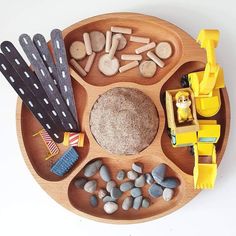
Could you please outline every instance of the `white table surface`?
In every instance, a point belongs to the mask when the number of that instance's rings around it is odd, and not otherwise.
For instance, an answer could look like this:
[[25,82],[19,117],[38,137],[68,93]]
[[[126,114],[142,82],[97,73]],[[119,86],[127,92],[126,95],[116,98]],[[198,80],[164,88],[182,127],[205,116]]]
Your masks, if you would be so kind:
[[145,223],[134,225],[111,225],[92,221],[78,216],[63,208],[48,196],[35,181],[24,163],[18,144],[16,135],[15,118],[16,94],[4,78],[0,74],[0,103],[1,111],[0,115],[1,133],[0,143],[2,152],[0,156],[0,235],[4,236],[13,235],[58,235],[79,235],[83,236],[100,235],[127,236],[160,235],[222,235],[231,236],[236,235],[235,211],[236,207],[236,147],[235,143],[236,137],[235,107],[236,99],[236,80],[235,76],[236,62],[236,35],[235,24],[236,20],[235,1],[231,0],[220,1],[200,0],[196,1],[152,0],[101,0],[93,1],[89,0],[81,1],[77,0],[57,1],[42,0],[38,1],[22,0],[18,1],[8,0],[1,0],[0,27],[0,43],[4,40],[10,40],[20,48],[17,41],[20,34],[25,33],[32,35],[39,32],[48,37],[51,30],[56,27],[62,29],[82,19],[99,14],[111,12],[138,12],[160,17],[173,23],[185,30],[195,38],[201,28],[218,28],[221,32],[220,44],[217,50],[218,62],[223,66],[225,73],[225,79],[231,102],[232,120],[229,141],[223,161],[219,168],[215,189],[211,191],[203,191],[188,204],[174,213],[160,219]]

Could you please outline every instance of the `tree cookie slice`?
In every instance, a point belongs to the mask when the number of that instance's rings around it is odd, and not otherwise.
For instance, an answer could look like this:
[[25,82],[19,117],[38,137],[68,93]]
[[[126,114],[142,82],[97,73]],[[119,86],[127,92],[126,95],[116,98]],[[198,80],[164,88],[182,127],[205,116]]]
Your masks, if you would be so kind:
[[142,76],[145,77],[150,78],[154,76],[156,72],[157,67],[155,63],[156,62],[150,61],[144,61],[139,65],[139,69]]
[[75,41],[70,45],[70,49],[69,49],[71,57],[75,59],[75,60],[79,60],[83,59],[86,55],[86,52],[84,43],[80,41]]
[[93,31],[91,32],[90,33],[90,38],[92,49],[94,52],[98,52],[102,51],[105,45],[105,41],[106,41],[105,37],[103,33],[98,31]]
[[155,52],[158,57],[162,59],[166,59],[170,57],[172,54],[172,49],[171,45],[167,42],[160,42],[156,47]]
[[98,64],[98,67],[99,69],[104,75],[109,76],[115,75],[118,72],[119,68],[119,60],[115,57],[114,57],[111,59],[108,54],[104,54],[104,55],[100,57]]

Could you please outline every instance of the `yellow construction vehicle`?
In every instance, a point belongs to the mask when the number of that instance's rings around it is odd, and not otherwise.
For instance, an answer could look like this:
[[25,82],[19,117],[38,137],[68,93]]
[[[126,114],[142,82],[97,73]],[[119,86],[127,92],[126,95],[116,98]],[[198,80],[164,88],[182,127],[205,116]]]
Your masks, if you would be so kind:
[[[199,188],[203,189],[208,188],[213,188],[217,172],[216,155],[215,144],[218,140],[220,136],[220,125],[218,125],[216,120],[197,120],[195,105],[193,91],[189,88],[183,88],[185,89],[171,90],[166,90],[166,108],[168,127],[170,133],[172,146],[177,147],[192,146],[194,154],[195,162],[193,173],[194,181],[194,188]],[[184,91],[189,92],[192,101],[191,108],[193,119],[191,122],[178,123],[176,106],[174,104],[174,98],[177,92]]]
[[188,79],[189,85],[192,90],[194,94],[197,113],[205,117],[210,117],[215,115],[219,110],[221,105],[220,92],[220,88],[225,87],[224,80],[223,69],[216,63],[215,50],[217,46],[219,39],[219,30],[201,30],[196,41],[200,43],[201,48],[205,48],[207,56],[207,62],[204,71],[195,72],[188,74]]

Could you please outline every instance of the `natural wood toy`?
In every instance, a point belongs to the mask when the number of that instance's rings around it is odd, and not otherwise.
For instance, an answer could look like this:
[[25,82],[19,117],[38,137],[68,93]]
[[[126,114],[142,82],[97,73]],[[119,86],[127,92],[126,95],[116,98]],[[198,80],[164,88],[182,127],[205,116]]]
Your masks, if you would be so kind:
[[[74,110],[60,100],[64,106],[67,117],[65,118],[62,113],[54,119],[53,114],[49,114],[42,109],[41,115],[47,118],[48,123],[42,122],[38,114],[38,107],[44,107],[44,99],[36,100],[33,80],[26,80],[22,82],[18,75],[25,76],[24,70],[33,79],[34,75],[28,67],[18,73],[5,58],[8,53],[6,47],[2,48],[4,55],[0,54],[0,67],[1,71],[13,86],[15,80],[20,81],[20,86],[14,87],[24,101],[25,94],[32,99],[26,101],[25,106],[19,98],[17,106],[17,133],[21,149],[26,163],[32,174],[45,191],[61,205],[75,213],[99,221],[113,223],[137,223],[155,219],[168,214],[183,206],[200,192],[194,188],[193,168],[195,171],[194,176],[201,172],[201,149],[199,145],[198,150],[200,159],[194,159],[186,146],[174,148],[171,143],[167,131],[167,119],[165,99],[165,91],[170,91],[172,106],[176,109],[171,91],[176,90],[181,90],[180,78],[184,75],[197,71],[204,70],[207,58],[204,50],[196,43],[194,39],[182,30],[174,25],[158,18],[134,13],[114,13],[94,17],[84,20],[69,27],[62,32],[62,37],[64,41],[68,62],[71,58],[69,52],[71,44],[75,41],[83,41],[83,33],[89,33],[93,52],[97,51],[93,64],[87,76],[83,78],[76,72],[74,67],[70,67],[70,77],[66,73],[66,78],[73,78],[71,85],[70,95],[74,94]],[[158,129],[155,137],[149,146],[134,155],[117,155],[109,152],[98,144],[91,132],[89,123],[90,119],[90,112],[98,98],[107,91],[115,87],[133,88],[141,91],[152,100],[156,108],[158,116]],[[124,170],[126,174],[134,163],[142,163],[144,173],[151,173],[153,169],[161,164],[166,166],[166,178],[174,178],[178,184],[170,201],[165,201],[159,197],[152,197],[150,206],[146,208],[132,208],[127,211],[121,207],[124,198],[129,197],[129,192],[123,194],[117,201],[119,206],[113,214],[107,214],[104,210],[104,204],[100,201],[96,207],[91,206],[91,201],[94,205],[94,198],[90,193],[76,187],[74,182],[84,175],[84,169],[87,164],[99,160],[110,169],[110,177],[115,180],[118,170]],[[103,54],[106,40],[104,36],[104,45],[101,51],[96,48],[91,33],[93,31],[100,32],[105,35],[111,35],[107,31],[123,34],[127,41],[126,47],[121,51],[116,51],[115,58],[125,54],[133,54],[137,48],[148,45],[151,41],[156,43],[148,46],[149,50],[155,51],[156,44],[163,42],[170,43],[172,52],[171,56],[163,61],[166,65],[162,68],[158,67],[155,74],[152,78],[143,78],[138,67],[123,73],[117,73],[118,69],[126,64],[126,60],[116,61],[112,71],[103,68],[104,74],[98,69],[99,60]],[[51,171],[52,165],[43,158],[43,145],[41,140],[32,139],[32,134],[44,127],[51,136],[55,135],[45,124],[49,124],[52,129],[57,131],[54,139],[62,142],[65,131],[73,132],[74,130],[70,128],[69,123],[74,127],[80,124],[81,130],[85,135],[83,148],[75,147],[72,152],[76,150],[71,160],[75,160],[79,150],[79,159],[73,163],[73,167],[66,172],[60,170],[60,160],[55,173]],[[219,90],[221,97],[221,111],[212,118],[221,126],[220,135],[217,140],[208,150],[215,150],[217,158],[212,157],[212,162],[216,161],[215,166],[220,164],[225,150],[229,133],[230,118],[229,102],[226,87]],[[63,77],[64,75],[60,69],[59,80],[50,73],[50,84],[54,91],[64,91]],[[42,58],[44,54],[39,55],[31,52],[31,65],[41,82],[42,72],[36,68],[34,56]],[[97,181],[99,188],[106,188],[106,182],[99,177],[104,168],[92,177]],[[204,132],[199,133],[195,132],[196,138],[210,138],[205,136],[205,127],[208,131],[210,126],[200,127]],[[50,110],[60,111],[56,100],[50,104]],[[111,36],[106,43],[106,56],[109,52],[112,42]],[[32,90],[24,90],[22,95],[19,89],[25,88],[25,83],[31,83]],[[55,50],[56,41],[47,43],[51,51]],[[86,58],[78,61],[83,69],[88,59]],[[181,124],[172,128],[178,133],[182,129]],[[57,144],[62,154],[66,149],[62,144]],[[51,89],[46,84],[49,89],[47,99],[56,97],[50,93]],[[133,38],[129,40],[131,36],[145,37],[151,40]],[[66,100],[66,94],[58,93],[58,97]],[[58,155],[51,159],[55,163],[61,159]],[[22,37],[21,43],[29,41],[28,37]],[[112,65],[111,59],[107,56],[104,60]],[[53,69],[50,65],[51,60],[46,59],[46,65]],[[195,128],[202,126],[201,122],[193,124]],[[157,183],[154,190],[163,191]],[[60,55],[57,59],[56,67],[60,66]],[[149,192],[146,184],[143,188],[144,193]],[[147,51],[143,54],[143,60],[147,60]],[[29,52],[29,45],[24,44],[25,50]],[[91,182],[85,188],[91,190]],[[32,108],[29,102],[38,106]],[[9,77],[8,71],[15,72]],[[17,65],[13,60],[12,63],[16,69]],[[78,115],[78,124],[75,118],[75,114]],[[75,132],[81,132],[77,126]],[[37,97],[46,98],[45,94]],[[121,185],[121,181],[117,180],[117,184]],[[108,212],[107,205],[115,205],[110,203],[105,206]],[[110,77],[103,76],[106,72]],[[137,172],[141,166],[137,165]],[[193,103],[192,112],[194,117]],[[63,128],[66,124],[68,129]],[[198,180],[202,177],[200,173]],[[196,150],[193,155],[197,155]],[[99,194],[95,191],[95,196]]]

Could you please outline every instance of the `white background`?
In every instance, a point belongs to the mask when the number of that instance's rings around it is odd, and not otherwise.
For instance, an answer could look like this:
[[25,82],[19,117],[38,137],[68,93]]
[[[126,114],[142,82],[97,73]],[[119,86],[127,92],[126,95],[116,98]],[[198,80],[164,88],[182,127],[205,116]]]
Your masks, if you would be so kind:
[[38,1],[26,0],[0,0],[0,41],[9,40],[19,46],[17,39],[22,32],[32,35],[39,32],[48,37],[51,30],[56,27],[62,29],[82,19],[99,14],[118,11],[138,12],[153,15],[167,20],[177,25],[195,37],[201,28],[218,28],[221,32],[221,38],[217,53],[219,63],[223,66],[225,73],[225,78],[231,102],[232,115],[231,130],[228,146],[218,173],[215,190],[211,191],[204,191],[184,207],[168,216],[151,222],[134,225],[112,225],[95,222],[78,216],[68,211],[56,203],[43,191],[30,174],[23,160],[16,136],[15,117],[16,95],[1,74],[0,77],[0,134],[1,153],[0,158],[0,236],[17,235],[55,235],[59,236],[64,235],[114,235],[124,236],[163,235],[236,235],[235,213],[236,209],[236,168],[235,129],[236,75],[236,35],[235,24],[236,20],[235,1],[201,0],[196,1],[146,0],[110,0],[56,1],[42,0]]

